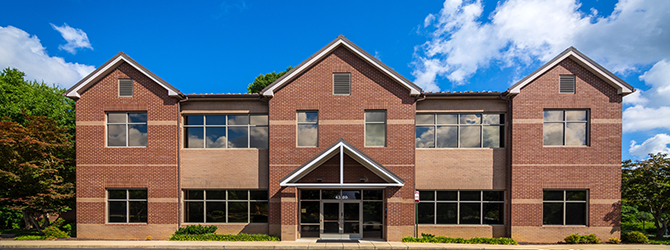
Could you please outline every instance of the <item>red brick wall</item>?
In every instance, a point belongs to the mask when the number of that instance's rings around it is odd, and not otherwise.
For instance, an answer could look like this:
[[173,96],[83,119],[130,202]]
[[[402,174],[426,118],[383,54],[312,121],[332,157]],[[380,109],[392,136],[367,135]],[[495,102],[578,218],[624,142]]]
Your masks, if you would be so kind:
[[[570,59],[566,59],[525,87],[512,100],[512,127],[511,214],[512,237],[515,237],[515,227],[535,227],[542,228],[542,189],[588,189],[590,194],[588,221],[589,228],[607,227],[618,237],[619,221],[620,180],[622,96],[618,95],[616,89]],[[590,123],[589,147],[543,147],[543,113],[544,109],[590,109]],[[559,94],[559,74],[576,74],[576,94]],[[548,237],[555,231],[553,237],[562,239],[565,235],[563,230],[544,227],[546,233],[539,235],[522,235],[523,241],[546,241],[555,238]],[[599,237],[607,238],[606,234]]]
[[[354,146],[405,180],[405,186],[387,194],[394,198],[413,199],[414,183],[414,127],[415,99],[409,95],[408,90],[361,59],[347,49],[340,47],[294,80],[276,91],[270,102],[269,116],[271,121],[285,121],[292,125],[271,125],[269,146],[270,154],[270,197],[285,197],[286,193],[293,193],[296,189],[281,189],[277,181],[342,137]],[[364,147],[364,110],[387,110],[387,120],[412,120],[408,123],[396,124],[387,124],[387,147]],[[327,120],[350,120],[350,123],[341,123],[319,124],[319,136],[318,147],[296,147],[296,114],[297,110],[318,110],[319,122]],[[401,204],[389,206],[387,226],[413,226],[413,203],[401,208]],[[345,96],[332,95],[332,76],[333,72],[351,72],[351,95]],[[293,204],[283,204],[293,207],[289,209],[281,208],[283,215],[291,217],[280,222],[285,225],[296,225],[298,213]],[[279,209],[279,203],[270,203],[270,224],[278,224],[277,216]]]
[[[168,96],[167,91],[128,64],[124,63],[85,91],[77,102],[76,120],[78,124],[76,133],[77,171],[77,224],[98,224],[103,225],[106,221],[106,188],[146,188],[148,192],[148,224],[174,224],[175,228],[178,222],[178,183],[177,174],[178,126],[177,99]],[[148,146],[132,148],[106,147],[106,114],[110,111],[147,111],[148,127]],[[133,78],[133,97],[118,97],[118,82],[119,78]],[[105,230],[98,230],[93,233],[79,231],[79,238],[115,238],[114,233],[103,233]],[[160,238],[166,229],[161,227],[161,231],[152,236]],[[111,230],[120,226],[110,226]],[[150,226],[147,233],[151,235]]]

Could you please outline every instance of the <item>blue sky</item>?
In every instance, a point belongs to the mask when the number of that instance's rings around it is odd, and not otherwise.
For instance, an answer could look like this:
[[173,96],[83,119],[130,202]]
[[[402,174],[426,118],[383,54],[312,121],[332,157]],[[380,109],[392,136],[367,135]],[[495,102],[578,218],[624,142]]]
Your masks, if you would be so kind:
[[568,47],[574,46],[637,88],[638,92],[625,98],[624,113],[623,159],[640,158],[651,152],[670,152],[668,145],[670,141],[670,93],[670,1],[578,1],[572,0],[438,1],[200,1],[193,3],[177,1],[31,1],[3,1],[3,8],[10,9],[0,16],[0,67],[14,67],[26,72],[28,79],[44,80],[67,88],[120,51],[125,53],[185,93],[241,93],[256,76],[298,64],[341,34],[428,91],[503,91]]

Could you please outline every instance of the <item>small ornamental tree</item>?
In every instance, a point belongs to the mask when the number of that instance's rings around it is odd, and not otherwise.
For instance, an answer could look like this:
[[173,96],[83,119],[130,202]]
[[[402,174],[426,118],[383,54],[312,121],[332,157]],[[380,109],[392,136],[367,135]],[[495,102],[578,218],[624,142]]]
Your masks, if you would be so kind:
[[292,66],[289,66],[285,71],[277,73],[275,71],[271,73],[268,73],[264,75],[262,74],[256,77],[253,83],[250,83],[248,87],[248,93],[259,93],[266,87],[282,76],[293,68]]
[[0,158],[2,162],[0,166],[0,206],[8,207],[17,211],[21,211],[27,228],[31,225],[40,232],[50,224],[48,219],[41,226],[38,220],[39,216],[47,219],[48,213],[59,213],[69,210],[68,201],[74,197],[74,184],[67,180],[70,170],[70,166],[74,166],[74,148],[67,132],[67,127],[58,126],[57,122],[44,116],[32,116],[24,114],[25,126],[13,121],[5,116],[0,122]]
[[667,154],[659,153],[655,154],[649,154],[649,159],[632,161],[628,160],[623,162],[622,167],[622,197],[624,201],[634,204],[648,211],[653,215],[656,228],[656,238],[661,239],[670,222],[670,159]]

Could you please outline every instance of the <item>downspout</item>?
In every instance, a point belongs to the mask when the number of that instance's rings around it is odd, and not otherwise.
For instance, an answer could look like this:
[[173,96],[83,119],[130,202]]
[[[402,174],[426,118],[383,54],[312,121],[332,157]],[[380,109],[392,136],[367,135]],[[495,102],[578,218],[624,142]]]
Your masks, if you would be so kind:
[[498,96],[502,100],[507,101],[508,105],[507,126],[507,143],[506,147],[507,151],[507,173],[506,184],[508,192],[506,193],[507,199],[506,209],[508,210],[508,215],[506,219],[506,235],[511,238],[512,207],[512,148],[512,140],[512,112],[513,104],[511,99],[502,94]]
[[182,210],[182,198],[181,177],[181,145],[182,141],[181,140],[182,136],[181,133],[182,131],[180,126],[181,122],[181,104],[186,101],[188,101],[188,95],[183,99],[178,101],[177,106],[177,137],[178,135],[177,142],[177,161],[178,193],[178,228],[180,228],[182,224],[183,215]]

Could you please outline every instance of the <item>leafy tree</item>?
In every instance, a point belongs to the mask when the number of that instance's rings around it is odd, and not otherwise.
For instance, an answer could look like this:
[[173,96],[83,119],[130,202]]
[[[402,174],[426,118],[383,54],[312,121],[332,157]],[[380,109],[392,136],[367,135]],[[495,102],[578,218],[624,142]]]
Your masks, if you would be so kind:
[[24,80],[25,74],[17,69],[6,68],[0,72],[0,118],[4,117],[8,117],[13,121],[25,125],[24,113],[33,116],[46,116],[57,121],[60,126],[64,126],[68,128],[68,132],[74,135],[75,121],[75,106],[74,101],[62,95],[66,90],[55,85],[51,86],[35,81],[31,82]]
[[275,70],[274,72],[265,74],[265,75],[261,74],[255,78],[254,82],[249,84],[248,88],[247,88],[249,93],[258,93],[283,75],[289,71],[294,68],[290,65],[285,71],[278,73],[277,74]]
[[670,222],[670,159],[667,154],[659,153],[655,154],[649,154],[649,158],[645,160],[638,160],[634,161],[628,160],[623,162],[622,167],[622,195],[625,202],[634,204],[649,211],[653,216],[656,228],[656,238],[661,239]]
[[21,118],[26,122],[25,126],[6,117],[0,122],[0,159],[4,159],[0,167],[0,204],[15,210],[22,212],[26,226],[31,225],[40,232],[42,228],[49,226],[49,220],[44,220],[43,226],[39,224],[37,219],[42,216],[47,219],[47,213],[59,213],[69,210],[69,202],[74,196],[74,184],[68,180],[69,166],[74,165],[74,149],[66,127],[59,126],[55,121],[44,116],[35,116],[25,115]]

